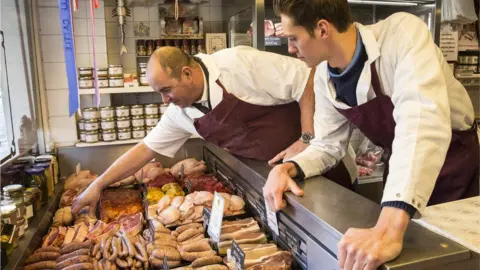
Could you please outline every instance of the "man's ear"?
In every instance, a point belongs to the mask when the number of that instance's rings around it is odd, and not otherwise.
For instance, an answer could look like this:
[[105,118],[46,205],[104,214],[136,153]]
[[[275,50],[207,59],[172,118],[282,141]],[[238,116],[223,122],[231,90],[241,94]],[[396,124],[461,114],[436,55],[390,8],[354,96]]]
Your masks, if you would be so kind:
[[184,76],[188,79],[191,79],[193,74],[193,70],[188,66],[184,66],[182,69],[182,76]]
[[331,24],[327,21],[322,19],[317,22],[315,29],[315,37],[322,39],[324,39],[328,37],[330,33],[331,29]]

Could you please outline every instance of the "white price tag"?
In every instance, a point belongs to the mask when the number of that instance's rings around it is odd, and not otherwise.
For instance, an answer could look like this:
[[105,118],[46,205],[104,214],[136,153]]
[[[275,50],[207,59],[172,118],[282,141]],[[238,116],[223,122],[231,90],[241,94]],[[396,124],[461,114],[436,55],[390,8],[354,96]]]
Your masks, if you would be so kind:
[[267,201],[265,201],[265,203],[266,213],[268,226],[272,229],[277,236],[279,235],[278,225],[277,218],[277,213],[271,209]]
[[78,175],[80,173],[81,169],[81,163],[77,163],[76,168],[76,175]]
[[208,233],[212,241],[212,242],[219,243],[222,224],[224,208],[224,198],[216,192],[215,192],[213,201],[211,214],[208,226]]

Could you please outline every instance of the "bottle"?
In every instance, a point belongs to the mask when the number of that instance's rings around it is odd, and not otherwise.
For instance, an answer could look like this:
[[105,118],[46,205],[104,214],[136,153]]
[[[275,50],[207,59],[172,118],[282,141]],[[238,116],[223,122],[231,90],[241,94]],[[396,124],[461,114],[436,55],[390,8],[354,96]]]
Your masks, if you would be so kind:
[[191,51],[191,55],[195,55],[198,54],[198,50],[196,42],[196,40],[191,40],[191,47],[190,45]]
[[190,55],[191,51],[190,53],[190,48],[188,40],[184,39],[186,40],[183,40],[182,50],[185,54]]
[[205,40],[201,39],[199,40],[198,41],[198,53],[204,53],[204,54],[206,53],[204,45],[204,41]]

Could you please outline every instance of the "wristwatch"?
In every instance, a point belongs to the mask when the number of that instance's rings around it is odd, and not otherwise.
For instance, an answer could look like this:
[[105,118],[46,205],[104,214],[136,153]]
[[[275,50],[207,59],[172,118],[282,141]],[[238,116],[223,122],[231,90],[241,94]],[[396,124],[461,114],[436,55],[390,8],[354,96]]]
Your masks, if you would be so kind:
[[309,132],[302,132],[301,135],[300,139],[303,143],[308,144],[310,144],[311,140],[315,139],[314,138],[314,135]]

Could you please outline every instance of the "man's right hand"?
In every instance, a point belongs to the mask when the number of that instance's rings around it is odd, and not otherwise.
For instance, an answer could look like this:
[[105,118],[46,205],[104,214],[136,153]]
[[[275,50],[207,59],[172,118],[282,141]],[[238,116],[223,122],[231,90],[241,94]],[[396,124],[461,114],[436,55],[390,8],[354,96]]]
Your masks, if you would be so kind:
[[94,184],[99,180],[98,179],[93,183],[79,195],[74,199],[72,206],[72,211],[73,213],[77,213],[83,208],[87,206],[89,207],[89,215],[93,217],[97,216],[95,215],[96,207],[100,197],[102,188],[101,188]]
[[270,172],[266,183],[263,189],[264,199],[269,203],[270,207],[273,211],[278,211],[286,206],[283,200],[283,193],[287,191],[292,191],[295,195],[299,196],[303,196],[304,192],[295,182],[292,178],[297,174],[295,167],[292,163],[286,163],[279,165],[275,166]]

